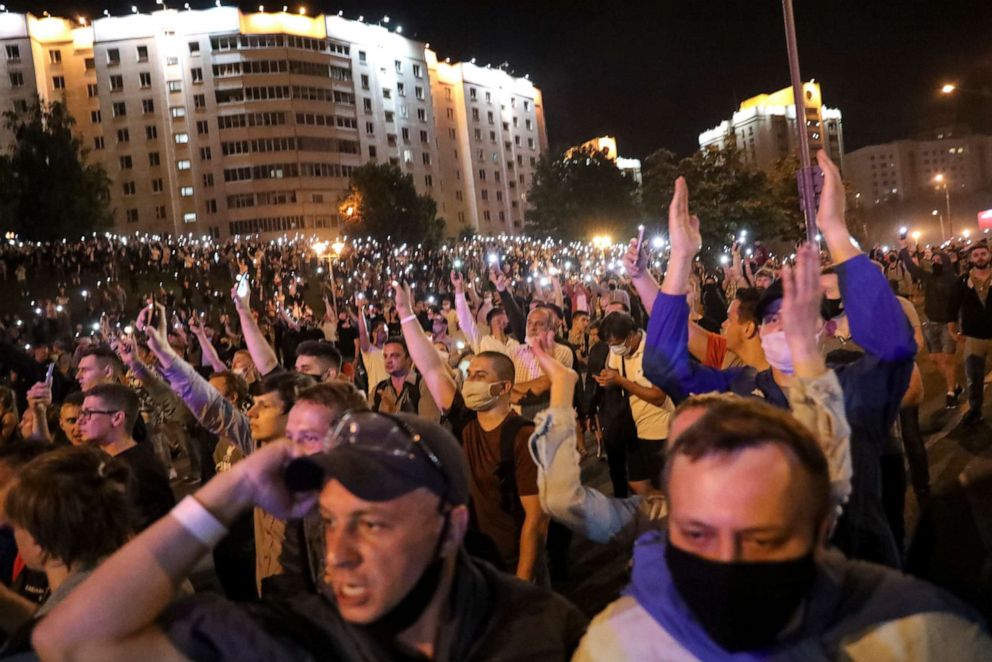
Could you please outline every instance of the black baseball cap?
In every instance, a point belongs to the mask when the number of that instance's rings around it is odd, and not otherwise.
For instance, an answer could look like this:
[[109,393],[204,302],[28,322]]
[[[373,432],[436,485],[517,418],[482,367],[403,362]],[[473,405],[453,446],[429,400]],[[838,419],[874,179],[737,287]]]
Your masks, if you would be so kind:
[[469,469],[461,447],[451,433],[439,425],[410,414],[382,414],[371,412],[349,413],[339,422],[331,436],[328,450],[294,460],[287,465],[285,472],[286,485],[293,491],[320,490],[327,480],[336,479],[350,492],[363,500],[375,502],[392,500],[419,488],[426,488],[451,505],[466,505],[469,498]]
[[[774,281],[771,285],[763,290],[760,295],[755,308],[756,319],[757,319],[759,326],[767,315],[775,313],[780,309],[784,294],[783,286],[780,279]],[[824,295],[821,301],[821,315],[825,320],[831,317],[827,303],[827,297]]]

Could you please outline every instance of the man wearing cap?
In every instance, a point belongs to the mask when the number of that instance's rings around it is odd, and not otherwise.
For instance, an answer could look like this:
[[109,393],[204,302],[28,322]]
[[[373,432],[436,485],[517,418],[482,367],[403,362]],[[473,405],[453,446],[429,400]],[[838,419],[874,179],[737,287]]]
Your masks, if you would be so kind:
[[[42,658],[150,659],[280,660],[286,659],[381,660],[406,659],[468,660],[513,659],[566,660],[584,630],[585,618],[564,599],[472,560],[460,546],[468,524],[468,468],[456,440],[440,426],[403,413],[391,417],[367,412],[343,418],[329,441],[329,451],[299,459],[290,443],[271,443],[210,481],[159,522],[111,557],[38,625],[32,642]],[[281,517],[298,517],[318,506],[323,525],[325,552],[324,582],[320,594],[300,594],[281,602],[267,601],[246,608],[204,595],[171,603],[177,585],[225,532],[227,525],[255,504]]]
[[[886,521],[881,502],[880,456],[912,376],[916,346],[908,321],[881,272],[855,247],[844,221],[844,189],[836,167],[821,150],[817,157],[826,177],[816,220],[838,272],[843,300],[854,341],[866,350],[864,356],[834,369],[844,391],[845,408],[852,431],[851,444],[854,473],[852,494],[833,541],[851,557],[899,566],[899,554],[895,539]],[[804,359],[794,355],[787,342],[784,327],[792,322],[789,311],[782,308],[782,286],[779,280],[763,293],[756,310],[762,349],[771,369],[759,371],[750,366],[719,370],[691,362],[688,349],[688,308],[685,296],[693,260],[701,245],[698,219],[689,215],[687,187],[679,178],[669,212],[672,253],[667,276],[660,290],[647,269],[634,268],[633,280],[646,306],[652,309],[643,363],[647,378],[678,402],[695,393],[731,391],[743,395],[755,395],[786,409],[789,405],[785,392],[794,381],[795,363]]]

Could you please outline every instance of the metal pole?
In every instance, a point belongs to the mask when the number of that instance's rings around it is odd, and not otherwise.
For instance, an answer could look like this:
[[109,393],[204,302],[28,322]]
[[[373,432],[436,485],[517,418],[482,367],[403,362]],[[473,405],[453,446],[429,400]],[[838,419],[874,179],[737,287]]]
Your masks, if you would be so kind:
[[942,241],[947,241],[947,235],[945,231],[943,215],[938,213],[939,223],[940,221],[941,235]]
[[948,184],[945,178],[944,189],[945,187],[945,198],[947,213],[948,222],[948,226],[951,237],[953,237],[953,224],[951,216],[951,211],[949,191]]
[[806,125],[805,101],[800,70],[792,0],[783,0],[783,11],[791,80],[793,89],[799,152],[800,167],[799,178],[802,183],[800,190],[802,197],[806,228],[807,240],[813,242],[817,233],[816,220],[816,208],[812,167],[809,151],[809,142]]

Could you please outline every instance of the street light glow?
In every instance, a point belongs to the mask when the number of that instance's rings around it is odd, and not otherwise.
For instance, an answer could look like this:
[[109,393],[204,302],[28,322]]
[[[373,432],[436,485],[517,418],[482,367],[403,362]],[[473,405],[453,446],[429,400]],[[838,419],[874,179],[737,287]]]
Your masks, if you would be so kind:
[[950,94],[954,92],[957,88],[955,84],[951,83],[945,83],[941,88],[941,92],[944,94]]
[[933,181],[937,183],[943,183],[945,179],[944,174],[940,173],[939,173],[934,176]]

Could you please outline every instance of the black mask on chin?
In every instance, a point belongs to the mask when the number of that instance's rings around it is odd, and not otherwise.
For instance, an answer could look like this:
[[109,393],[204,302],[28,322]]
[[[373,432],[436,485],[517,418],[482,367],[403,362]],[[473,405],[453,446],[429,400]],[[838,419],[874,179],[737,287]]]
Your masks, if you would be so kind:
[[821,313],[826,320],[830,320],[844,313],[843,301],[840,299],[832,299],[824,298],[821,308]]
[[708,560],[680,549],[669,541],[665,551],[667,565],[675,587],[709,637],[719,646],[729,652],[761,650],[771,645],[796,612],[815,580],[816,570],[812,551],[802,557],[781,561],[755,562],[719,562]]
[[390,610],[364,627],[374,636],[389,641],[414,624],[424,611],[436,593],[441,581],[444,561],[441,551],[449,529],[450,514],[445,512],[443,526],[431,560],[426,567],[418,580],[403,599]]

